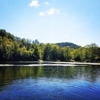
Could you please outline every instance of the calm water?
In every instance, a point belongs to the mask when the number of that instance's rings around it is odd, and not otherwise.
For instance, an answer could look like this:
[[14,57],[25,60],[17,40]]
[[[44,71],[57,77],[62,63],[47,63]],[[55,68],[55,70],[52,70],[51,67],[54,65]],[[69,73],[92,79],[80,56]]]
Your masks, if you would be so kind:
[[33,66],[8,66],[4,67],[0,67],[0,100],[100,100],[100,66],[35,66],[37,67]]

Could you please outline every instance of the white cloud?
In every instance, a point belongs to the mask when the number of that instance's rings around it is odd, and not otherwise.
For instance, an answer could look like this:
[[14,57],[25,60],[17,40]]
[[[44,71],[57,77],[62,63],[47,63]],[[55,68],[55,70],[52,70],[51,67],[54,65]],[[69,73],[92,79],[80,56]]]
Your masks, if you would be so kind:
[[60,11],[61,10],[57,9],[51,8],[53,9],[50,9],[46,12],[40,12],[39,15],[42,16],[47,15],[51,15],[60,13]]
[[48,2],[44,2],[45,5],[49,5],[49,3]]
[[45,15],[44,12],[40,12],[39,14],[40,16],[44,16]]
[[30,6],[38,7],[39,6],[38,1],[39,0],[33,0],[30,4]]
[[47,12],[48,15],[52,15],[56,13],[59,13],[61,11],[59,9],[55,9],[53,8],[48,11]]

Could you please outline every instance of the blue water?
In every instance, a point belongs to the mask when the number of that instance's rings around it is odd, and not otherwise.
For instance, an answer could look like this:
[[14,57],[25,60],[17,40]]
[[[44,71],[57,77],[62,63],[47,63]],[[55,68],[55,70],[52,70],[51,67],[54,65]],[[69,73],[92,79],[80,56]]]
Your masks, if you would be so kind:
[[10,67],[1,67],[0,70],[0,100],[100,100],[100,66],[78,66],[63,66],[65,67],[57,66],[47,66],[29,67],[30,66],[24,67],[23,66],[17,67],[12,67],[8,66]]

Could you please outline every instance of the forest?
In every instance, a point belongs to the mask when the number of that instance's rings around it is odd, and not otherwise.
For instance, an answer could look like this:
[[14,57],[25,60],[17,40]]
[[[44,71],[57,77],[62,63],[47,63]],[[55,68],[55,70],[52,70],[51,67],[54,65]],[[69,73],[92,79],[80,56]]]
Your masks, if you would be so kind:
[[32,41],[33,40],[18,37],[8,32],[4,29],[0,29],[0,61],[37,61],[41,60],[48,61],[68,61],[75,62],[73,61],[82,62],[100,62],[100,47],[96,45],[98,44],[92,43],[87,45],[83,47],[72,43],[67,42],[57,43],[40,43],[37,39]]

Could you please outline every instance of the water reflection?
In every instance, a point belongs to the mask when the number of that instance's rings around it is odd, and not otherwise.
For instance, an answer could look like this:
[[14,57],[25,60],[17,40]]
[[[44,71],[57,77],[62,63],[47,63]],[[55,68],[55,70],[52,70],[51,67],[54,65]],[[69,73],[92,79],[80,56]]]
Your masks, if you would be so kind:
[[76,67],[72,66],[46,66],[27,67],[23,66],[25,67],[22,66],[18,67],[19,66],[15,67],[11,66],[13,67],[8,66],[10,67],[0,67],[0,85],[5,85],[5,84],[10,82],[10,81],[19,79],[30,78],[28,77],[36,78],[36,79],[41,77],[52,78],[63,78],[68,80],[77,79],[85,80],[93,82],[96,82],[98,78],[100,75],[100,67],[98,66],[80,66],[82,67],[77,66],[79,67],[75,66]]
[[100,66],[59,66],[35,66],[31,67],[27,66],[15,66],[17,67],[11,66],[7,66],[9,67],[0,67],[0,100],[99,100],[100,98]]

